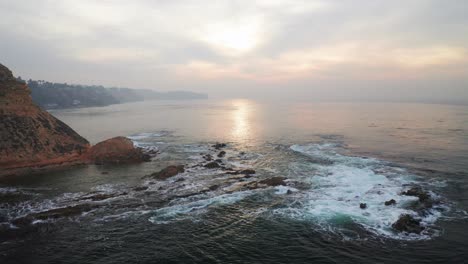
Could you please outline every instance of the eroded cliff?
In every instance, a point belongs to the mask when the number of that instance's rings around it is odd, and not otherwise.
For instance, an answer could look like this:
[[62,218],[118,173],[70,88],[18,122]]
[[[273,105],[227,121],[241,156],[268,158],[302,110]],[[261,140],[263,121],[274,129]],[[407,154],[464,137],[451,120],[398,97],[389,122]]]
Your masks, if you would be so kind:
[[12,73],[8,68],[0,64],[0,173],[13,169],[31,167],[41,167],[51,165],[59,165],[69,163],[77,163],[82,162],[80,157],[90,148],[89,142],[64,123],[43,110],[33,103],[30,95],[30,91],[26,84],[17,82]]

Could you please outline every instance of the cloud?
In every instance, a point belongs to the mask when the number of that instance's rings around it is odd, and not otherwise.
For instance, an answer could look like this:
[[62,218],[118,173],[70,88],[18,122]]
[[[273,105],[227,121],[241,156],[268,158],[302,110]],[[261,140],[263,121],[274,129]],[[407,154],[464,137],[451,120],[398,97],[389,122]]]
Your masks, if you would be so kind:
[[[9,1],[0,0],[0,32],[9,39],[2,40],[0,57],[24,76],[55,81],[91,81],[109,85],[139,87],[162,87],[169,89],[191,86],[195,89],[216,86],[218,94],[230,89],[237,83],[255,89],[261,83],[280,90],[285,84],[314,84],[318,81],[343,81],[377,80],[389,83],[396,80],[458,80],[468,84],[466,72],[468,65],[467,5],[460,1],[416,0],[402,2],[398,1],[304,0],[199,1],[189,0],[140,1],[106,0],[100,1],[42,0]],[[129,78],[115,72],[125,72],[133,77]],[[47,72],[43,67],[47,62]]]

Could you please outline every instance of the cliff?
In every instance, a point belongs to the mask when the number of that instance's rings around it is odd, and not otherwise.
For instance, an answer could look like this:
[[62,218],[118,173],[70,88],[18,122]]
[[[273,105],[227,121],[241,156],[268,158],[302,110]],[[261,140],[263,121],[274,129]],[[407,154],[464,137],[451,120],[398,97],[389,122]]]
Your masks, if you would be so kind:
[[34,104],[30,95],[30,91],[26,84],[17,81],[10,70],[4,66],[0,64],[0,175],[7,170],[12,169],[31,167],[40,167],[52,165],[81,162],[81,155],[89,150],[90,146],[87,140],[82,137],[67,125],[40,108]]

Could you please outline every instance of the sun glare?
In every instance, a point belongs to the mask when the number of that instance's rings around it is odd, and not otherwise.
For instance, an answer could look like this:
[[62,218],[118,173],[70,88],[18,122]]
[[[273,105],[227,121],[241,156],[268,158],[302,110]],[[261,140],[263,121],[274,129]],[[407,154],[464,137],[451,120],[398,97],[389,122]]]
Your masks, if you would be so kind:
[[226,53],[234,53],[236,54],[246,52],[253,49],[257,45],[259,41],[258,35],[258,31],[256,26],[242,25],[238,25],[234,26],[218,26],[208,29],[203,35],[203,40]]

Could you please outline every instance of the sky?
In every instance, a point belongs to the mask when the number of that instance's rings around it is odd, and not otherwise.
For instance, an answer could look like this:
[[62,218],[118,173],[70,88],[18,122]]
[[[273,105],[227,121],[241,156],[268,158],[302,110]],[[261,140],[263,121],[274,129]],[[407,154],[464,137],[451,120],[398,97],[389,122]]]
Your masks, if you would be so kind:
[[0,0],[0,62],[10,68],[17,76],[48,81],[161,90],[188,90],[207,93],[212,97],[239,97],[317,100],[410,101],[468,103],[468,0],[413,0],[399,1],[377,0],[305,0],[191,1],[169,0],[98,0]]

